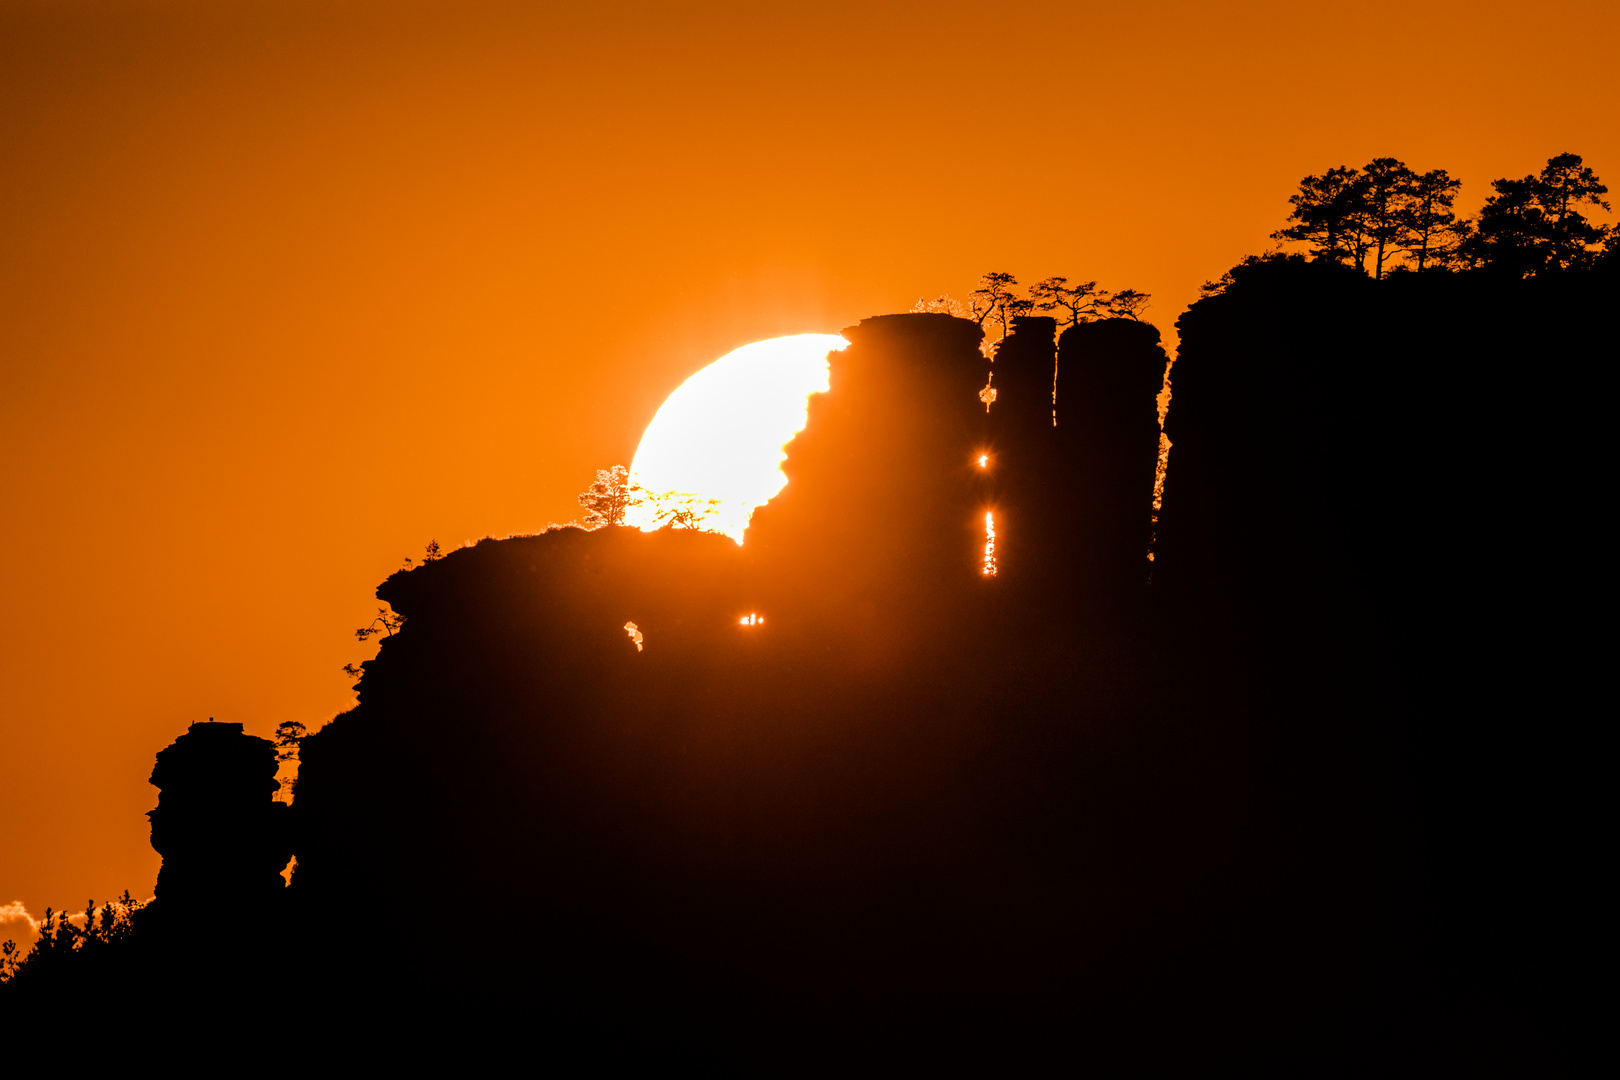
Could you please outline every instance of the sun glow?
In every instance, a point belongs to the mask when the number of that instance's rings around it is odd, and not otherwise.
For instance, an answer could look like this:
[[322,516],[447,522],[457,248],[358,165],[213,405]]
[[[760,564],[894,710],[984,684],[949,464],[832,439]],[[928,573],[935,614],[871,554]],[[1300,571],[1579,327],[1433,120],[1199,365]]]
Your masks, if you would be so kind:
[[809,394],[828,390],[828,352],[843,350],[849,344],[839,335],[805,334],[756,342],[733,351],[690,377],[664,403],[645,432],[632,462],[630,478],[646,495],[626,513],[626,523],[649,531],[668,519],[667,506],[673,502],[704,505],[699,527],[727,534],[741,545],[751,512],[777,494],[788,481],[780,466],[786,456],[784,446],[806,425]]

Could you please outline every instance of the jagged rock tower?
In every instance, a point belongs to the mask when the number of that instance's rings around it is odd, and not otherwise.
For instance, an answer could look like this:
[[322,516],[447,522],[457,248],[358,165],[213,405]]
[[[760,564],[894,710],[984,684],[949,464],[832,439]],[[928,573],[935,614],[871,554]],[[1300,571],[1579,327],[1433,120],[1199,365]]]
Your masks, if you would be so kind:
[[1157,402],[1167,362],[1156,327],[1130,319],[1111,319],[1070,326],[1055,343],[1055,320],[1045,317],[1021,317],[996,349],[992,385],[996,392],[984,421],[985,477],[996,517],[999,576],[1008,582],[1035,584],[1043,594],[1131,590],[1145,583],[1152,532],[1152,496],[1159,445]]
[[279,787],[274,743],[244,734],[241,723],[193,723],[185,734],[159,753],[149,782],[160,789],[159,805],[149,813],[152,845],[164,858],[155,889],[159,907],[175,917],[227,909],[260,908],[275,902],[285,888],[281,873],[293,854],[286,821],[287,806],[272,799]]

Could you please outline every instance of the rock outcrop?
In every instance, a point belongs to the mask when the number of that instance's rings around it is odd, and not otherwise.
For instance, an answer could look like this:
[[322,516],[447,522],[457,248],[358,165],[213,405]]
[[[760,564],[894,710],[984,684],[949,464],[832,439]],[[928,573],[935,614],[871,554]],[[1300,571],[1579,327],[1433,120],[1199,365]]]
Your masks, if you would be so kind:
[[[984,575],[984,514],[1005,498],[1013,529],[1049,528],[1078,480],[1064,471],[1050,416],[1051,320],[1029,320],[1029,394],[1007,382],[1028,423],[1019,433],[979,397],[990,370],[975,324],[945,315],[876,317],[846,331],[850,348],[832,355],[831,391],[811,399],[808,427],[788,446],[786,489],[758,512],[742,549],[724,537],[679,530],[573,529],[480,544],[388,579],[377,593],[407,620],[365,667],[358,706],[304,742],[295,812],[298,864],[290,892],[303,912],[308,963],[355,962],[354,941],[328,911],[373,911],[380,943],[409,935],[421,916],[399,891],[462,911],[520,911],[527,930],[492,945],[474,931],[442,943],[431,983],[409,976],[410,954],[366,950],[364,965],[388,991],[441,995],[448,984],[473,988],[488,1008],[507,1001],[590,1028],[626,1014],[660,1032],[779,1031],[893,1007],[900,1028],[936,1013],[1006,1017],[1045,964],[1078,964],[1080,942],[1102,940],[1158,889],[1140,863],[1148,851],[1193,873],[1208,859],[1195,839],[1230,814],[1229,776],[1190,773],[1185,756],[1155,762],[1145,746],[1213,747],[1226,737],[1217,724],[1188,727],[1176,704],[1154,698],[1166,677],[1143,613],[1076,604],[1070,578],[1045,572],[1037,558],[1089,565],[1059,534],[1023,547],[1017,574]],[[1110,977],[1076,983],[1039,1007],[1060,1011],[1122,995]],[[1169,815],[1174,824],[1128,829],[1132,844],[1099,825]],[[977,459],[1002,441],[1009,455],[988,470]],[[1012,339],[997,364],[1017,365]],[[1027,473],[1024,488],[995,478]]]
[[272,741],[245,735],[241,723],[195,723],[171,745],[158,753],[150,782],[160,789],[158,806],[149,813],[152,845],[163,857],[155,892],[159,909],[177,918],[233,912],[259,912],[273,905],[285,888],[281,873],[293,855],[285,804],[272,800],[278,788],[276,750]]

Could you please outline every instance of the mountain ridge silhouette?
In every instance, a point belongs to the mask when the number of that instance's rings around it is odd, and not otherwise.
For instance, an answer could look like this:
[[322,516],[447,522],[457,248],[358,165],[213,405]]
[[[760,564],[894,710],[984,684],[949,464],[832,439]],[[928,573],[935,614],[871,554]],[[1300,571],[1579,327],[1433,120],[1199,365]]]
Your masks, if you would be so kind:
[[[611,1040],[628,1055],[793,1053],[817,1061],[864,1043],[1009,1060],[1072,1048],[1140,1060],[1226,1051],[1267,1056],[1358,1040],[1366,1054],[1467,1023],[1468,995],[1432,1004],[1495,901],[1454,909],[1460,882],[1486,881],[1483,835],[1502,820],[1477,766],[1510,751],[1537,677],[1487,615],[1510,592],[1559,570],[1559,538],[1535,515],[1505,518],[1504,506],[1554,506],[1580,479],[1560,456],[1568,359],[1601,355],[1609,325],[1588,315],[1613,288],[1613,263],[1553,281],[1400,273],[1374,283],[1349,268],[1282,257],[1247,262],[1182,317],[1167,431],[1175,442],[1155,539],[1151,504],[1164,354],[1156,328],[1124,319],[1079,325],[1054,342],[1053,320],[1022,317],[989,362],[976,325],[944,314],[882,316],[854,326],[784,463],[789,485],[757,514],[744,546],[692,530],[564,529],[475,545],[389,578],[377,591],[407,622],[364,667],[357,706],[303,742],[298,795],[287,812],[297,867],[271,921],[297,975],[286,992],[321,1010],[356,997],[438,1039],[496,1022],[573,1047]],[[214,939],[163,912],[155,903],[140,963],[183,982],[201,969],[173,959]],[[208,973],[250,997],[267,954],[262,923]],[[458,934],[423,947],[419,904],[468,913]],[[985,511],[997,515],[998,573],[984,574]],[[381,1030],[351,1016],[331,1029],[347,1038]],[[1467,674],[1485,663],[1508,673],[1482,682]]]

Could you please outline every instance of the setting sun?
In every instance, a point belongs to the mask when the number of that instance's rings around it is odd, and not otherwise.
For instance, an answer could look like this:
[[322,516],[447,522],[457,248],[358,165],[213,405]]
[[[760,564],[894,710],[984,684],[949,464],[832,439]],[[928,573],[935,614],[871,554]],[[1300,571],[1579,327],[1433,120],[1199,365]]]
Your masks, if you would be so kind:
[[788,481],[780,468],[787,444],[806,424],[809,394],[828,390],[828,352],[845,349],[847,342],[839,335],[806,334],[760,341],[737,349],[694,374],[665,401],[644,434],[631,466],[631,479],[647,496],[626,514],[626,523],[646,529],[658,528],[672,505],[701,506],[702,528],[725,533],[741,544],[752,511],[776,495]]

